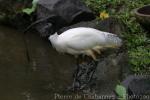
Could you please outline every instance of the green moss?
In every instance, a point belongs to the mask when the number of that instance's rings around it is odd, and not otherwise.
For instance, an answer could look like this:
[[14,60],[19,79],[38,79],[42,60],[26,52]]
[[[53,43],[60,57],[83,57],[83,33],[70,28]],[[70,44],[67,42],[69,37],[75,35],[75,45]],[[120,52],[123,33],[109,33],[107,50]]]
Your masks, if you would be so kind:
[[125,33],[124,32],[124,36],[128,52],[129,56],[129,62],[131,66],[131,70],[136,73],[138,73],[145,72],[150,73],[150,38],[147,37],[145,32],[136,20],[137,19],[133,16],[132,11],[134,9],[142,6],[148,4],[150,4],[150,0],[84,0],[87,5],[88,6],[93,10],[95,14],[99,17],[99,13],[105,10],[110,13],[109,14],[109,15],[117,18],[121,20],[125,25],[127,29]]

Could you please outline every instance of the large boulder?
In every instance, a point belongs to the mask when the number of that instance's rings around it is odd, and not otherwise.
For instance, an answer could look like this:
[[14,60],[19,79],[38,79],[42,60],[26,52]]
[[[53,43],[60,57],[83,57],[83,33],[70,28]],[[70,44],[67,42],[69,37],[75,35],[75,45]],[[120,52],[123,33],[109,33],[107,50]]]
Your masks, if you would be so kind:
[[39,0],[39,1],[37,5],[37,9],[36,16],[37,16],[36,20],[29,28],[34,26],[39,33],[43,36],[50,36],[48,35],[52,34],[61,28],[65,26],[66,26],[77,23],[81,21],[89,21],[95,19],[95,17],[91,10],[82,2],[79,0]]
[[72,56],[64,55],[62,55],[57,52],[51,47],[49,42],[39,36],[39,34],[35,33],[27,33],[26,35],[20,32],[8,27],[0,26],[0,79],[0,99],[3,100],[13,100],[11,99],[20,100],[54,100],[54,94],[57,93],[64,91],[67,86],[71,83],[73,70],[72,69],[75,62]]
[[[49,41],[45,38],[41,38],[38,34],[34,33],[21,34],[21,33],[11,29],[3,27],[1,27],[0,36],[1,45],[0,54],[1,58],[0,59],[0,71],[1,69],[0,78],[0,89],[1,87],[0,93],[2,94],[1,98],[4,100],[9,97],[14,98],[19,98],[24,100],[26,98],[30,99],[45,100],[50,100],[48,99],[54,100],[54,94],[63,95],[71,94],[63,90],[72,85],[73,80],[72,75],[74,70],[76,66],[76,61],[74,57],[69,55],[59,54],[56,50],[52,48]],[[128,69],[127,65],[127,61],[126,57],[127,57],[126,51],[123,46],[118,50],[109,50],[103,51],[102,55],[99,56],[99,61],[97,62],[95,67],[96,69],[94,76],[96,80],[92,79],[92,84],[86,86],[93,90],[95,94],[100,95],[109,95],[113,94],[113,90],[115,87],[118,81],[122,78],[124,69],[126,68]],[[121,34],[123,30],[122,25],[118,23],[119,21],[115,19],[111,18],[106,20],[102,21],[95,20],[87,22],[82,22],[72,26],[73,27],[77,27],[81,26],[97,28],[102,30],[109,31],[113,33]],[[83,84],[88,81],[83,76],[89,76],[85,72],[80,78]],[[87,67],[91,68],[91,66],[87,66],[86,64],[91,64],[92,60],[89,58],[89,62],[85,62]],[[63,28],[60,33],[65,30],[70,28]],[[88,92],[87,88],[83,91]],[[84,72],[81,69],[80,72]],[[83,93],[80,94],[83,95]]]
[[[125,48],[125,44],[123,43],[122,47],[121,47],[118,49],[107,49],[103,51],[101,55],[99,55],[98,59],[100,60],[97,62],[95,62],[96,70],[95,75],[93,76],[97,77],[97,81],[95,82],[94,83],[97,84],[95,89],[96,89],[98,94],[109,94],[107,95],[113,94],[113,91],[119,80],[121,80],[129,74],[130,74],[128,62],[128,56]],[[72,25],[68,27],[62,28],[59,32],[58,30],[58,34],[60,34],[65,31],[71,28],[80,27],[90,27],[98,29],[102,31],[110,32],[114,34],[117,34],[124,42],[123,37],[123,35],[122,35],[125,30],[125,29],[122,23],[118,20],[114,18],[108,18],[110,19],[102,20],[103,21],[95,20],[86,22],[82,22]],[[76,87],[80,88],[85,85],[88,81],[90,79],[85,79],[86,77],[90,75],[90,71],[86,73],[81,75],[80,73],[84,73],[85,72],[85,68],[90,68],[88,69],[94,68],[93,65],[93,61],[91,60],[87,62],[83,63],[85,64],[78,65],[80,66],[79,76],[77,80],[80,81],[75,83],[77,85]],[[92,83],[85,87],[86,88],[92,87],[93,81],[91,81]],[[80,82],[80,87],[79,85]]]
[[[89,21],[95,19],[95,17],[93,13],[82,1],[78,0],[39,0],[37,4],[37,8],[35,12],[31,14],[31,16],[28,15],[22,12],[22,9],[29,7],[31,7],[31,0],[23,0],[19,1],[15,0],[14,1],[10,0],[0,0],[0,23],[10,25],[16,28],[23,29],[27,28],[27,30],[33,27],[43,36],[48,36],[63,27],[66,26],[82,21]],[[31,26],[28,25],[32,24],[31,25]],[[29,26],[28,28],[26,27]]]
[[144,74],[142,75],[138,74],[140,75],[136,74],[138,75],[131,75],[126,78],[122,83],[126,88],[127,91],[129,96],[134,96],[135,100],[137,95],[137,98],[139,96],[138,100],[140,97],[141,99],[143,95],[143,98],[145,94],[145,97],[149,95],[150,95],[150,76],[145,74],[144,76]]

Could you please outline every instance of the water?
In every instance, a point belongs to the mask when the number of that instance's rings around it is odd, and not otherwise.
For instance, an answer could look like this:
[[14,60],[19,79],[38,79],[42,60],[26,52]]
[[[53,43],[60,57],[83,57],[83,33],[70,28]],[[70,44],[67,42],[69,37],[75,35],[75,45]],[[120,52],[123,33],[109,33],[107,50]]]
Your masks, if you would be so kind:
[[[39,36],[39,34],[33,33],[27,33],[25,36],[27,47],[26,46],[24,40],[24,35],[23,33],[7,27],[1,26],[0,27],[0,100],[54,100],[54,97],[55,93],[64,93],[64,91],[72,82],[72,75],[75,62],[75,60],[72,56],[60,54],[53,49],[50,44],[46,39]],[[31,59],[28,59],[27,54],[26,55],[28,49],[29,57]]]

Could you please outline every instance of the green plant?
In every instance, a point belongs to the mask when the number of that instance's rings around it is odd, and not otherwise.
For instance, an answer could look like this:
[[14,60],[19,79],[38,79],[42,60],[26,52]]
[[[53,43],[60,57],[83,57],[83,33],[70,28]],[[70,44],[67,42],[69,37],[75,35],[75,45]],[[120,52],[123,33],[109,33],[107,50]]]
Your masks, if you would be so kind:
[[125,87],[121,85],[117,85],[115,91],[117,93],[118,97],[119,100],[126,100],[127,91],[126,91]]
[[134,9],[150,3],[150,0],[84,0],[88,7],[90,7],[99,18],[99,12],[106,10],[109,14],[109,15],[117,18],[123,22],[126,27],[127,30],[123,33],[125,39],[126,45],[128,51],[129,57],[129,62],[131,66],[131,70],[136,73],[147,72],[149,73],[150,71],[150,48],[150,38],[147,37],[145,32],[140,25],[136,20],[137,19],[133,16],[132,11]]
[[33,0],[32,3],[32,7],[30,8],[26,8],[22,10],[23,12],[29,15],[35,11],[36,9],[37,4],[38,0]]
[[127,52],[129,52],[129,57],[131,58],[130,63],[131,65],[132,63],[132,67],[131,67],[134,72],[139,72],[140,74],[143,70],[143,72],[148,71],[146,72],[150,71],[150,67],[149,69],[150,63],[150,48],[148,47],[149,48],[145,48],[144,46],[140,46],[136,48]]

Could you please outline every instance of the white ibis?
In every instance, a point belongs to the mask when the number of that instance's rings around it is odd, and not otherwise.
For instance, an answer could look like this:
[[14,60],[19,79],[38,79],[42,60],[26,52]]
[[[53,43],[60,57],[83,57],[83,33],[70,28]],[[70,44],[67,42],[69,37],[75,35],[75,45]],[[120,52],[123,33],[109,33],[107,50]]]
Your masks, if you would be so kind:
[[85,55],[90,56],[95,60],[96,60],[96,56],[95,56],[94,52],[97,52],[98,54],[102,53],[100,51],[105,48],[116,48],[121,46],[122,45],[122,41],[117,35],[110,33],[101,31],[93,28],[85,27],[79,27],[77,28],[73,28],[68,30],[64,32],[59,35],[56,33],[52,35],[49,36],[49,40],[51,41],[52,45],[58,52],[67,53],[73,55],[78,55],[82,54]]

